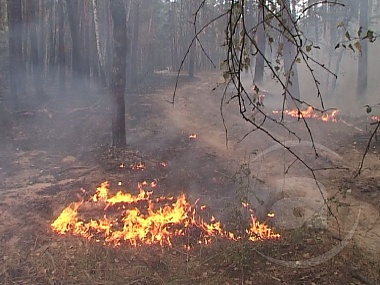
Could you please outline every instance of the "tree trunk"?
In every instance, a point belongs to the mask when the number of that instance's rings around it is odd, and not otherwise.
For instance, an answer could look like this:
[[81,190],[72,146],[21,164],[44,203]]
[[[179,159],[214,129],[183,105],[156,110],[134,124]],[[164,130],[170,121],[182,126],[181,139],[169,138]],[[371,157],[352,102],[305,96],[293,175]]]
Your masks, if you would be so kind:
[[72,42],[72,64],[73,74],[79,76],[83,75],[83,68],[81,52],[81,43],[79,37],[79,30],[80,26],[79,17],[79,2],[71,0],[66,1],[70,27]]
[[92,0],[93,10],[93,17],[94,25],[95,37],[97,56],[99,68],[99,71],[101,82],[103,86],[106,86],[106,80],[105,73],[104,69],[105,63],[104,57],[102,52],[100,39],[99,32],[99,24],[98,17],[97,0]]
[[129,84],[133,86],[137,85],[139,71],[139,64],[138,60],[139,58],[138,53],[140,48],[139,39],[139,23],[140,5],[139,0],[133,0],[132,11],[133,26],[131,48],[130,57],[129,80]]
[[65,25],[64,4],[64,0],[59,0],[58,5],[58,34],[59,32],[58,39],[58,55],[59,77],[59,85],[60,91],[63,95],[66,89],[66,66],[65,47],[64,36],[65,28],[64,30]]
[[25,91],[24,87],[25,81],[25,69],[23,68],[22,55],[22,5],[21,0],[7,0],[8,10],[9,36],[9,49],[10,71],[10,93],[9,104],[13,111],[18,108],[18,99],[19,95]]
[[[285,84],[286,86],[286,94],[287,104],[288,108],[294,109],[300,107],[299,101],[300,97],[299,83],[298,78],[298,74],[296,62],[296,46],[285,36],[283,36],[284,46],[284,68],[286,80]],[[293,29],[292,28],[292,13],[291,13],[289,0],[283,0],[284,10],[283,15],[288,31],[285,31],[285,33],[292,33]]]
[[34,83],[35,93],[35,98],[41,103],[45,98],[43,87],[42,78],[42,72],[43,68],[41,63],[38,48],[38,36],[37,32],[38,18],[38,0],[29,0],[30,8],[29,6],[31,16],[30,27],[29,26],[30,31],[31,47],[31,53],[32,71]]
[[258,21],[258,25],[256,33],[257,37],[256,36],[257,47],[260,52],[258,53],[256,57],[255,68],[254,80],[255,84],[262,84],[263,80],[264,72],[264,58],[266,50],[266,39],[263,20],[264,20],[264,0],[260,0],[259,2]]
[[[368,72],[368,40],[361,41],[361,53],[359,58],[358,69],[358,74],[357,95],[359,100],[364,102],[366,98],[367,94],[368,80],[367,82]],[[369,24],[368,21],[368,0],[361,0],[359,5],[360,13],[360,24],[365,34],[368,29]]]
[[111,90],[113,99],[114,109],[112,121],[112,130],[113,146],[117,148],[124,148],[126,145],[125,113],[125,101],[124,97],[126,82],[126,57],[127,53],[126,16],[125,8],[123,0],[110,0],[111,13],[113,22],[113,44],[114,48],[113,57],[112,75]]

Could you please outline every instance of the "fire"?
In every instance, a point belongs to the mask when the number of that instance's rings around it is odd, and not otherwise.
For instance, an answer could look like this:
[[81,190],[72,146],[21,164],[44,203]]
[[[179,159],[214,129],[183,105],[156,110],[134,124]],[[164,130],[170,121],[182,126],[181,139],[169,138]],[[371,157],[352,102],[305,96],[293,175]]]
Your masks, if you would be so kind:
[[[143,182],[138,184],[139,193],[135,195],[118,191],[115,195],[110,195],[108,182],[103,182],[97,189],[95,194],[86,201],[74,202],[64,209],[58,217],[51,225],[52,230],[60,235],[70,234],[116,246],[126,243],[134,246],[158,244],[162,246],[173,246],[173,242],[182,240],[186,242],[185,248],[189,249],[198,244],[210,244],[214,238],[219,237],[234,240],[242,239],[233,233],[225,230],[221,224],[213,215],[208,223],[197,213],[198,207],[189,203],[185,194],[181,194],[177,198],[171,197],[159,197],[153,198],[153,191],[143,190],[144,186],[156,187],[156,182]],[[246,231],[249,240],[254,241],[266,239],[277,239],[281,237],[266,225],[259,223],[252,214],[250,227]],[[202,205],[198,211],[206,210],[206,206]]]
[[197,135],[195,134],[190,134],[189,137],[189,139],[196,139],[197,137]]
[[377,121],[380,121],[380,116],[371,116],[371,120],[379,122]]
[[139,163],[134,163],[130,165],[130,167],[131,169],[144,170],[146,167],[144,163],[142,162],[137,162]]
[[336,117],[339,111],[340,110],[334,110],[330,113],[325,112],[325,113],[318,112],[317,113],[313,107],[309,106],[306,110],[300,110],[296,109],[292,110],[287,110],[281,111],[275,110],[274,109],[273,114],[280,114],[282,113],[289,116],[297,118],[310,118],[319,119],[325,122],[329,122],[330,121],[335,122],[337,121]]

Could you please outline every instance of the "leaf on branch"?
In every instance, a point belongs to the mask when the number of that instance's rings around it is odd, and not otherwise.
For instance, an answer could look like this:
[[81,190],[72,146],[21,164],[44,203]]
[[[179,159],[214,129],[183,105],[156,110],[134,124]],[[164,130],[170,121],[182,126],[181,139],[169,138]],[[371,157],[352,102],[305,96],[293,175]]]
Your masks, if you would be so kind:
[[362,47],[359,41],[357,41],[357,43],[356,41],[354,45],[357,50],[361,53],[362,53]]
[[230,74],[228,71],[224,71],[226,72],[223,72],[223,77],[226,82],[228,78],[229,80]]
[[310,52],[312,48],[312,45],[307,45],[306,48],[306,52]]
[[366,36],[363,37],[363,39],[367,39],[368,37],[368,39],[372,44],[375,40],[374,32],[370,30],[368,30]]
[[360,37],[362,33],[362,27],[361,25],[358,31],[358,36],[360,39]]
[[274,41],[275,40],[271,37],[269,37],[268,40],[269,44],[272,44]]
[[275,66],[274,68],[277,73],[280,69],[280,67],[279,66]]
[[345,36],[350,42],[351,38],[351,37],[348,31],[346,31]]
[[337,26],[337,28],[344,27],[345,25],[343,21],[341,22],[339,22]]
[[297,63],[301,63],[301,58],[298,58],[294,61]]
[[365,106],[366,108],[366,113],[371,113],[372,109],[371,106],[367,105]]

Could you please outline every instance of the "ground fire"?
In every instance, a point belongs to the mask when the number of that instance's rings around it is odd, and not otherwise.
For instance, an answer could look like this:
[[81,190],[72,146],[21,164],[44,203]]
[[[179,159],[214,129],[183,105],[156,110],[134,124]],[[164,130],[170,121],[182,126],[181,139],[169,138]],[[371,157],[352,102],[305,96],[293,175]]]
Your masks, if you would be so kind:
[[[64,209],[58,217],[51,225],[52,230],[59,234],[70,234],[116,246],[127,243],[132,246],[136,246],[157,244],[170,247],[176,242],[186,241],[184,246],[188,249],[201,244],[206,245],[212,242],[214,238],[223,238],[231,240],[239,240],[243,238],[223,229],[221,224],[212,216],[210,223],[201,218],[200,212],[206,209],[206,205],[198,206],[198,201],[193,204],[189,203],[185,194],[182,194],[176,198],[172,197],[153,197],[153,191],[144,190],[144,188],[154,188],[157,184],[153,182],[144,182],[138,184],[139,194],[135,195],[120,191],[111,196],[108,182],[103,182],[92,197],[86,201],[74,202]],[[281,237],[265,224],[259,222],[251,214],[249,229],[246,230],[246,238],[251,241],[255,241],[267,239],[277,239]]]
[[317,112],[313,107],[309,106],[307,109],[303,110],[294,109],[292,110],[285,110],[281,111],[275,110],[274,109],[273,114],[281,114],[281,113],[285,115],[297,118],[308,118],[319,119],[326,122],[327,122],[331,121],[336,123],[337,119],[336,117],[339,111],[335,109],[330,112]]

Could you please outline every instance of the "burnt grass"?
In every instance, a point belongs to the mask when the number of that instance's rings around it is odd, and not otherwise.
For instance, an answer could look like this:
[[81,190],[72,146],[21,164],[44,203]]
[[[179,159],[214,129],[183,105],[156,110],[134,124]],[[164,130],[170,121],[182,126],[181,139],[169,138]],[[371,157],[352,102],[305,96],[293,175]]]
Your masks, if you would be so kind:
[[[188,251],[181,242],[174,243],[172,248],[155,246],[140,246],[135,248],[123,243],[116,247],[72,236],[60,236],[51,232],[50,225],[63,208],[83,195],[84,188],[90,196],[103,181],[109,181],[112,189],[116,189],[118,183],[122,181],[122,188],[137,194],[137,182],[155,181],[154,195],[163,196],[178,195],[185,192],[192,203],[199,199],[208,206],[208,214],[217,216],[230,230],[239,231],[244,223],[241,217],[235,170],[231,168],[229,161],[206,148],[198,141],[189,139],[189,131],[178,128],[167,128],[158,120],[165,115],[157,102],[159,94],[172,92],[175,81],[175,75],[157,75],[148,79],[138,87],[127,92],[127,149],[117,150],[110,147],[110,109],[106,89],[93,86],[85,89],[71,89],[70,101],[59,96],[55,85],[47,87],[47,93],[50,99],[43,107],[35,105],[28,97],[22,98],[24,104],[20,112],[15,113],[1,128],[0,173],[0,249],[2,261],[0,267],[0,284],[200,284],[380,284],[380,266],[353,243],[349,243],[340,253],[327,261],[311,267],[304,261],[317,257],[339,244],[340,238],[328,231],[305,228],[281,232],[282,239],[256,242],[215,239],[211,245],[199,245]],[[286,261],[301,260],[301,268],[284,266],[264,257]],[[361,198],[371,200],[372,196],[365,197],[377,186],[371,180]],[[180,82],[185,85],[199,81],[183,77]],[[145,169],[133,169],[129,166],[140,162],[145,165]],[[120,168],[122,162],[126,167]]]

